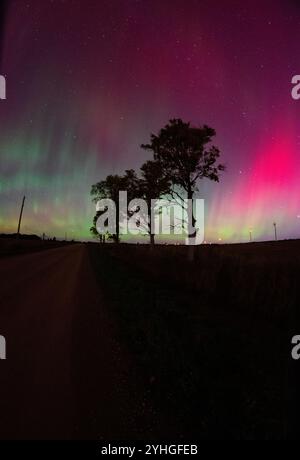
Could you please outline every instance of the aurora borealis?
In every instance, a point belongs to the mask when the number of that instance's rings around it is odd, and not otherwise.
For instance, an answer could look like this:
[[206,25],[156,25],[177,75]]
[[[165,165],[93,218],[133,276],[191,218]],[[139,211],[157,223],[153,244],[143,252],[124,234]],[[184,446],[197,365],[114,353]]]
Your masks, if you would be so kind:
[[16,231],[19,206],[23,195],[27,197],[24,215],[23,232],[70,238],[88,239],[94,210],[89,194],[91,185],[111,173],[118,174],[129,168],[138,169],[149,156],[138,146],[149,140],[150,132],[157,132],[171,118],[181,118],[196,125],[208,124],[217,130],[216,142],[227,169],[219,184],[204,182],[200,184],[200,197],[206,200],[206,241],[248,241],[251,227],[254,240],[273,239],[273,222],[277,221],[279,238],[300,238],[300,102],[291,98],[291,78],[300,72],[299,46],[300,32],[300,5],[297,1],[279,0],[244,1],[226,0],[215,4],[206,0],[9,0],[2,35],[2,56],[1,73],[7,78],[7,101],[0,101],[0,232]]

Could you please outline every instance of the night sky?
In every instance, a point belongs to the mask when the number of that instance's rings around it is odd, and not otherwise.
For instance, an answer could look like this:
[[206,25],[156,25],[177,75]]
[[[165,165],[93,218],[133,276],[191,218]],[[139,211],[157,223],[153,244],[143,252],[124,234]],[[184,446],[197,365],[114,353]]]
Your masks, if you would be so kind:
[[7,78],[7,101],[0,101],[0,232],[16,231],[19,207],[24,193],[27,198],[24,216],[23,232],[62,237],[88,239],[94,208],[89,194],[91,185],[111,173],[122,173],[124,169],[137,168],[151,156],[139,147],[171,119],[179,117],[196,125],[208,124],[217,130],[215,144],[221,149],[221,159],[228,167],[219,184],[201,181],[200,196],[206,200],[206,241],[248,241],[250,227],[256,240],[273,239],[273,222],[277,221],[279,238],[300,238],[300,102],[291,98],[291,77],[300,73],[300,2],[284,0],[223,0],[219,2],[190,0],[10,0],[8,6],[1,36],[2,62],[1,73]]

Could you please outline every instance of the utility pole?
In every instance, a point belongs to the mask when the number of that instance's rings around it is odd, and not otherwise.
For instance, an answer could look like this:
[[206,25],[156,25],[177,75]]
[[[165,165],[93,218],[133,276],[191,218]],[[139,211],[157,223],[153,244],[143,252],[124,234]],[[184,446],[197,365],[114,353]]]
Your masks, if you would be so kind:
[[251,243],[252,241],[252,229],[249,229],[249,239]]
[[26,197],[24,196],[22,201],[22,205],[21,207],[19,219],[18,226],[17,234],[18,236],[20,235],[20,231],[22,219],[24,207]]
[[277,225],[275,221],[273,224],[274,227],[275,241],[277,241]]

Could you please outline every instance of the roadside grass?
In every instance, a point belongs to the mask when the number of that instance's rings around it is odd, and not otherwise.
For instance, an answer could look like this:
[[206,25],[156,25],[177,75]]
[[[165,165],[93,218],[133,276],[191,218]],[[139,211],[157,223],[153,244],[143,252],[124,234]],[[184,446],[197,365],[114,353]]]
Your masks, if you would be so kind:
[[284,419],[285,389],[287,313],[294,286],[294,279],[289,272],[281,277],[280,264],[270,271],[270,256],[263,257],[254,250],[253,254],[243,254],[242,250],[234,254],[221,248],[199,253],[193,264],[188,264],[182,251],[163,247],[150,251],[145,247],[122,245],[89,245],[90,255],[100,284],[114,319],[118,325],[120,343],[126,344],[135,360],[151,397],[157,413],[167,414],[168,423],[161,435],[162,439],[168,438],[187,439],[282,439],[284,435]]

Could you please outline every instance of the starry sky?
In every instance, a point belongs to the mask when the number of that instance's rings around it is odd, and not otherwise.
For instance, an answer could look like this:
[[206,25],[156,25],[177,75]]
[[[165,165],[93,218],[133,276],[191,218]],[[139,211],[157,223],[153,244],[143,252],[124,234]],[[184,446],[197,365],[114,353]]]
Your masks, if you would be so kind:
[[111,173],[118,174],[129,168],[137,169],[151,156],[140,148],[140,144],[148,141],[151,132],[155,133],[171,119],[179,117],[196,125],[208,124],[217,130],[215,144],[221,149],[221,159],[228,167],[219,184],[201,181],[198,195],[205,199],[206,220],[205,239],[210,242],[231,242],[248,241],[251,228],[254,240],[273,239],[275,220],[280,238],[300,238],[300,102],[291,98],[291,77],[300,73],[300,3],[294,0],[224,0],[217,2],[196,0],[7,0],[0,34],[1,72],[7,79],[7,100],[0,102],[0,233],[16,231],[19,209],[23,195],[27,196],[22,232],[69,238],[88,239],[94,209],[89,194],[91,185]]

